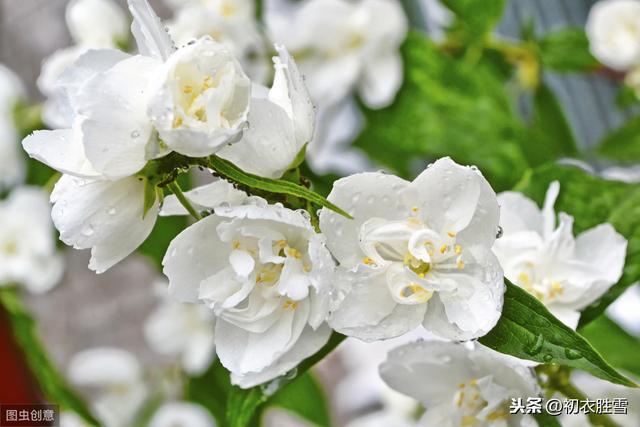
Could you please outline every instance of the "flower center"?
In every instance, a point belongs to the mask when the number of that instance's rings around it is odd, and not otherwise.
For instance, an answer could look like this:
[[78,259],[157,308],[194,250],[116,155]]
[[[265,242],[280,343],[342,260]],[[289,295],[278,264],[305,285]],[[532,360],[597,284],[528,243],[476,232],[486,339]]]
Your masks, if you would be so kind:
[[521,287],[527,291],[540,301],[547,303],[554,301],[560,296],[564,294],[564,286],[562,281],[553,280],[538,273],[533,263],[527,262],[517,276],[515,282]]
[[13,255],[17,254],[18,250],[18,246],[16,241],[14,240],[10,240],[6,242],[1,246],[0,247],[0,252],[1,252],[6,255]]
[[458,387],[459,389],[454,396],[454,404],[462,414],[461,425],[467,427],[478,425],[484,425],[483,421],[489,421],[506,420],[508,416],[507,412],[503,409],[497,409],[490,412],[482,420],[477,416],[489,403],[484,399],[478,386],[477,379],[473,378],[465,383],[460,383]]

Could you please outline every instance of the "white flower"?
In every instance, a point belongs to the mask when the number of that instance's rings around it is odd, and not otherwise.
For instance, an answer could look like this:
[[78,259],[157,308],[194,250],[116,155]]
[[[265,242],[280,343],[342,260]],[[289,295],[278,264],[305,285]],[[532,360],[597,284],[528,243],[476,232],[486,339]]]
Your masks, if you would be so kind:
[[250,81],[237,61],[226,47],[207,36],[205,36],[179,49],[168,57],[161,70],[159,81],[155,82],[159,87],[154,88],[155,94],[150,101],[149,114],[162,140],[173,150],[186,155],[198,157],[212,154],[239,135],[246,125],[250,99]]
[[198,375],[205,371],[213,361],[214,355],[214,332],[215,320],[212,312],[206,306],[187,303],[182,303],[166,298],[166,285],[161,283],[165,296],[160,305],[147,319],[144,326],[145,337],[150,347],[159,354],[178,356],[185,372],[191,375]]
[[601,0],[594,5],[590,11],[586,25],[586,31],[589,39],[591,52],[602,63],[614,69],[624,71],[640,64],[640,2],[633,0]]
[[268,381],[291,370],[302,360],[318,351],[327,341],[331,332],[325,323],[333,266],[333,261],[321,238],[304,215],[277,205],[267,205],[263,199],[253,198],[249,204],[237,207],[215,207],[215,215],[209,216],[189,227],[173,240],[163,261],[164,272],[170,280],[169,292],[180,301],[201,302],[211,308],[217,317],[215,335],[216,351],[222,363],[232,374],[232,382],[245,388]]
[[351,421],[347,425],[347,427],[419,427],[418,422],[413,420],[409,417],[403,416],[395,412],[386,410],[381,410],[357,418]]
[[16,104],[25,98],[25,91],[23,85],[18,76],[5,66],[0,63],[0,190],[16,184],[22,181],[25,173],[25,169],[24,160],[18,144],[19,139],[18,132],[15,126],[13,113]]
[[265,54],[266,49],[255,18],[255,7],[254,0],[195,0],[178,9],[174,19],[167,24],[172,37],[179,46],[206,35],[227,46],[243,66],[252,80],[262,82],[268,72],[268,62]]
[[92,427],[88,424],[81,418],[73,412],[61,411],[59,418],[60,427]]
[[406,35],[408,25],[400,4],[392,0],[361,0],[354,2],[343,0],[311,0],[304,3],[294,15],[292,20],[275,17],[267,22],[273,35],[274,40],[285,45],[299,61],[302,71],[307,77],[307,83],[313,99],[321,105],[332,104],[342,99],[356,88],[366,104],[375,109],[390,104],[401,85],[403,76],[402,61],[398,50]]
[[98,393],[92,404],[98,418],[104,423],[105,427],[128,427],[132,424],[134,416],[148,396],[148,390],[143,381],[141,366],[133,354],[121,349],[104,347],[86,350],[75,355],[70,362],[68,369],[68,377],[75,385],[96,389]]
[[499,211],[495,193],[477,169],[458,165],[448,158],[438,160],[412,182],[381,173],[364,173],[337,180],[328,199],[353,215],[353,221],[325,209],[320,212],[320,227],[327,239],[327,246],[340,264],[340,277],[336,279],[343,294],[329,321],[333,328],[345,334],[369,341],[399,336],[422,324],[425,328],[443,337],[460,340],[469,339],[486,334],[495,324],[500,316],[504,289],[502,270],[491,250],[498,228]]
[[469,426],[486,427],[513,426],[532,427],[538,425],[530,415],[509,415],[509,407],[512,397],[525,399],[537,396],[539,392],[535,376],[532,371],[493,351],[479,345],[437,342],[419,342],[403,346],[389,353],[387,360],[380,368],[380,374],[389,386],[422,402],[426,410],[420,421],[421,426],[437,426],[448,427]]
[[[143,55],[132,56],[115,50],[91,50],[82,55],[72,68],[66,70],[60,78],[70,112],[67,119],[73,122],[71,128],[36,132],[22,142],[29,155],[65,174],[57,184],[52,196],[54,222],[64,242],[75,247],[92,249],[90,268],[99,272],[104,271],[127,256],[145,240],[154,226],[159,208],[156,203],[143,216],[144,182],[136,175],[148,161],[166,153],[169,145],[187,154],[211,154],[216,146],[227,142],[218,133],[231,136],[243,126],[244,120],[228,122],[222,117],[243,117],[243,103],[236,103],[233,93],[239,78],[237,64],[224,48],[207,38],[175,52],[172,43],[158,18],[145,0],[129,0],[134,20],[132,29]],[[175,114],[186,115],[184,120],[169,129],[154,127],[155,118],[164,124],[163,120]],[[161,105],[171,110],[155,116],[149,110],[158,111]],[[192,78],[193,87],[190,94],[186,93]],[[165,141],[164,145],[158,140],[158,130]],[[249,90],[243,91],[248,105]],[[171,104],[174,95],[179,97]]]
[[79,45],[89,45],[95,47],[113,47],[119,42],[123,42],[127,40],[129,36],[129,25],[128,20],[123,10],[112,0],[73,0],[67,5],[66,12],[66,20],[69,31],[74,41]]
[[279,178],[291,165],[305,145],[313,138],[315,113],[302,76],[293,60],[285,48],[275,45],[279,55],[273,58],[276,71],[272,88],[267,92],[266,88],[255,87],[249,114],[250,128],[246,131],[240,142],[224,148],[219,152],[219,156],[229,160],[245,171],[266,177]]
[[217,424],[210,414],[202,407],[196,404],[184,402],[170,402],[162,405],[156,412],[149,423],[149,427],[215,427]]
[[29,187],[18,187],[6,199],[0,202],[0,286],[15,283],[23,284],[31,293],[42,293],[47,291],[57,284],[61,277],[64,269],[63,257],[56,252],[47,194],[43,190]]
[[604,223],[586,231],[575,238],[572,233],[573,217],[560,212],[557,228],[554,204],[560,190],[559,182],[553,182],[549,187],[542,210],[531,200],[519,193],[511,192],[501,193],[498,197],[501,208],[501,224],[504,235],[494,244],[494,250],[509,280],[527,290],[546,305],[552,313],[570,327],[575,328],[578,322],[581,310],[597,299],[620,279],[624,265],[627,242],[610,224]]

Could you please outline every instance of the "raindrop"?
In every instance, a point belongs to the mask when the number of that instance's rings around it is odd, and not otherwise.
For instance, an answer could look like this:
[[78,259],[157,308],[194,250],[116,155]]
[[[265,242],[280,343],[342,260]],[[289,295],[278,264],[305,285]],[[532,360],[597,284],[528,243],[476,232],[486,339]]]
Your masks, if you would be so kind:
[[108,209],[108,212],[107,210],[108,215],[114,215],[118,212],[117,211],[116,209],[112,207],[113,208]]
[[88,237],[88,236],[92,236],[94,234],[94,230],[92,226],[89,224],[84,227],[83,228],[81,231],[82,234]]
[[503,235],[503,228],[500,226],[498,226],[497,234],[496,235],[496,239],[498,239],[502,237]]
[[568,348],[566,349],[565,350],[565,355],[568,359],[573,360],[579,359],[579,358],[583,357],[580,351],[574,349],[570,349]]
[[553,356],[550,354],[545,354],[543,357],[543,361],[546,363],[548,363],[552,361],[553,360]]
[[542,349],[544,342],[544,338],[542,334],[539,334],[536,338],[534,342],[529,346],[524,349],[524,352],[532,356],[538,354]]
[[140,132],[137,130],[135,130],[131,132],[131,137],[135,139],[139,137],[140,137]]

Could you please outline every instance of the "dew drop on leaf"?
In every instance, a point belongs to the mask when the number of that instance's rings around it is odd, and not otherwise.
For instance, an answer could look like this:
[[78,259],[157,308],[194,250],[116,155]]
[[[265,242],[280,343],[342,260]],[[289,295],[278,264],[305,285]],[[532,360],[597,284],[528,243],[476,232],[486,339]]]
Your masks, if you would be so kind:
[[573,360],[579,359],[579,358],[583,357],[580,351],[574,349],[570,349],[568,348],[566,349],[565,350],[565,355],[568,359]]
[[553,360],[553,356],[550,354],[545,354],[543,357],[544,362],[548,363],[552,361]]
[[532,356],[538,354],[542,349],[544,342],[544,338],[542,334],[538,334],[534,341],[528,346],[524,349],[524,352]]

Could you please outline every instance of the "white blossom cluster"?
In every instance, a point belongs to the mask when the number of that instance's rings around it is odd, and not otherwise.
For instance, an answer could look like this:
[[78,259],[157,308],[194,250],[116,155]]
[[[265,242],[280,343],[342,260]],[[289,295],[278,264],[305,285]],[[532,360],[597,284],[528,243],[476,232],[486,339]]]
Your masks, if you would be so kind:
[[[368,342],[397,338],[419,330],[435,339],[405,345],[391,352],[380,370],[385,383],[428,408],[419,420],[391,411],[353,425],[532,426],[532,418],[508,414],[509,399],[540,393],[531,369],[478,344],[462,343],[486,335],[497,323],[502,311],[505,278],[530,292],[571,328],[576,328],[580,311],[608,290],[622,275],[627,241],[606,223],[574,237],[571,216],[553,211],[561,189],[552,182],[542,209],[520,193],[496,194],[479,170],[443,157],[427,167],[411,182],[383,172],[353,174],[335,182],[327,200],[349,215],[324,207],[318,212],[291,208],[218,177],[209,184],[165,197],[159,184],[176,185],[163,166],[186,169],[196,165],[206,169],[211,155],[259,178],[281,178],[315,139],[326,113],[350,100],[355,92],[370,109],[389,106],[402,83],[403,67],[398,49],[407,32],[406,18],[397,2],[389,0],[311,0],[267,21],[267,31],[278,44],[270,47],[256,22],[252,0],[170,1],[177,14],[166,28],[146,0],[127,0],[138,54],[118,49],[128,44],[127,15],[109,0],[76,0],[70,4],[66,19],[76,46],[57,53],[45,62],[39,84],[47,98],[44,118],[51,129],[34,132],[22,141],[26,153],[62,174],[51,194],[53,222],[65,244],[92,252],[88,268],[102,273],[127,257],[149,237],[159,216],[192,214],[197,219],[171,242],[162,262],[169,291],[145,325],[145,338],[156,352],[178,358],[183,371],[194,376],[206,370],[216,356],[231,373],[231,383],[247,389],[285,375],[324,347],[334,331]],[[98,349],[76,356],[69,373],[73,383],[100,389],[93,408],[105,419],[119,415],[105,425],[125,426],[149,394],[138,361],[118,349]],[[51,225],[39,215],[45,208],[31,212],[33,223],[25,232],[35,236],[24,243],[0,228],[0,258],[30,253],[8,268],[0,263],[0,281],[22,281],[35,291],[48,289],[54,282],[36,283],[28,276],[35,262],[58,278],[62,270],[54,255],[54,243],[45,239]],[[176,425],[211,426],[215,423],[199,408],[175,401],[158,410],[150,425],[157,427]],[[24,198],[37,196],[24,189],[0,203],[0,217],[14,218]],[[20,94],[6,95],[0,79],[0,101]],[[601,29],[594,23],[590,34],[600,38]],[[65,426],[76,422],[69,413]]]

